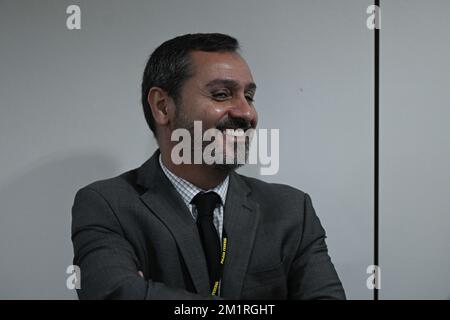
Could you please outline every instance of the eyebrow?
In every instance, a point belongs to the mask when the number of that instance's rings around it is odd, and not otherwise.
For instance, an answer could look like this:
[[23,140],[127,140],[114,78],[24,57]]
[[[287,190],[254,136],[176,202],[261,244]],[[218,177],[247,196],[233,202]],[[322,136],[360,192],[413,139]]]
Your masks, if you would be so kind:
[[[217,86],[224,86],[229,87],[233,89],[236,89],[240,87],[240,84],[234,80],[226,79],[214,79],[206,84],[206,87],[209,88]],[[254,90],[252,91],[256,90],[256,84],[252,82],[249,82],[245,87],[245,91]]]

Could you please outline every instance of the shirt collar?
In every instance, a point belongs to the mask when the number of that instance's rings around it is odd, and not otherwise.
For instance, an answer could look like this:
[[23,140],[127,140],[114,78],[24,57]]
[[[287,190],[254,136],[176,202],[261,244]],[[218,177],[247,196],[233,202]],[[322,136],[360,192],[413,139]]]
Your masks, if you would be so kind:
[[220,197],[222,202],[222,206],[225,206],[226,197],[229,183],[229,176],[226,177],[223,182],[222,182],[214,188],[207,190],[201,189],[184,179],[176,175],[172,172],[163,164],[161,154],[159,156],[159,162],[162,169],[164,173],[169,180],[178,192],[187,206],[189,206],[193,198],[200,192],[204,192],[213,191],[217,193]]

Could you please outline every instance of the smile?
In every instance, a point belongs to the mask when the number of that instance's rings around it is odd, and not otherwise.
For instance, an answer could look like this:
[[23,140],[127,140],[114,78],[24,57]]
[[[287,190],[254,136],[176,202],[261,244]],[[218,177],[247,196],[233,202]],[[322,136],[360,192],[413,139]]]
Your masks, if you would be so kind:
[[246,134],[245,133],[243,129],[225,129],[224,132],[227,135],[235,137],[242,137]]

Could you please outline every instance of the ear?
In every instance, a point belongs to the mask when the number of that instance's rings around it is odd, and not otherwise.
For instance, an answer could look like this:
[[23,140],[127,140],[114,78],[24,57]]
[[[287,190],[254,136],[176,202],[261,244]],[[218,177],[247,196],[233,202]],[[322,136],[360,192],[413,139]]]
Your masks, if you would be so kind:
[[147,100],[150,106],[155,123],[156,124],[163,126],[167,125],[169,123],[171,112],[171,107],[173,103],[172,99],[168,95],[166,91],[158,87],[151,87],[148,93]]

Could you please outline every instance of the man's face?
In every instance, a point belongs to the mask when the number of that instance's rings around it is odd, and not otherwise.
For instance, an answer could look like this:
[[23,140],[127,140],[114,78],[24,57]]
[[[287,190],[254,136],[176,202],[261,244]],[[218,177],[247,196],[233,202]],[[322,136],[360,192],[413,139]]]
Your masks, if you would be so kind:
[[[249,67],[239,54],[227,52],[211,52],[195,51],[190,54],[194,75],[186,81],[181,89],[179,102],[173,124],[172,129],[184,128],[193,133],[194,121],[202,121],[202,131],[213,128],[220,130],[223,134],[221,141],[217,141],[225,157],[231,155],[235,156],[235,144],[242,142],[242,137],[238,137],[228,134],[226,129],[255,129],[257,124],[257,113],[253,105],[253,99],[256,88]],[[237,165],[221,166],[230,169],[237,167]],[[248,152],[248,143],[245,151]],[[205,142],[203,147],[209,143]]]

